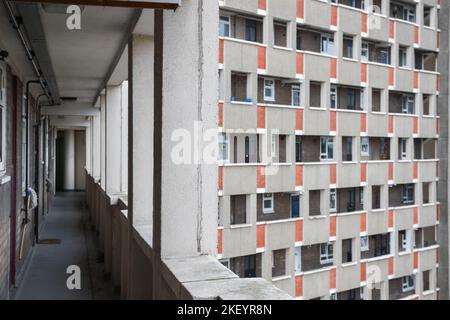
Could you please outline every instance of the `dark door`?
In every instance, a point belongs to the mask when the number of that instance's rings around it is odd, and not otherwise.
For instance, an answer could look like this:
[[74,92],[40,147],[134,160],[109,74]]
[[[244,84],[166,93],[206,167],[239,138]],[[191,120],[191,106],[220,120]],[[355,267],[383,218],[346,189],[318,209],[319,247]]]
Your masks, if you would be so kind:
[[56,140],[56,190],[57,192],[64,191],[64,173],[65,169],[64,160],[64,139],[62,136],[62,134],[58,134],[58,138]]
[[255,255],[251,255],[249,256],[245,256],[244,259],[244,277],[247,278],[251,278],[256,277],[256,257]]
[[249,163],[250,161],[249,156],[250,156],[249,152],[250,154],[249,138],[247,135],[245,138],[245,163]]
[[299,213],[299,196],[297,195],[293,195],[295,196],[291,196],[291,217],[294,218],[299,218],[300,214]]
[[234,160],[233,158],[233,163],[237,163],[238,162],[237,159],[237,147],[238,149],[237,137],[234,137],[234,147],[233,156]]

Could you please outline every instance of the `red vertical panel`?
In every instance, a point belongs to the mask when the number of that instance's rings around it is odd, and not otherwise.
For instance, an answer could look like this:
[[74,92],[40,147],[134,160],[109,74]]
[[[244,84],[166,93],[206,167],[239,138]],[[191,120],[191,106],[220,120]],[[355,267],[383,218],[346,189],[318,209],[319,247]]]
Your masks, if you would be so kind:
[[440,36],[441,34],[438,30],[437,35],[437,49],[440,49]]
[[296,297],[302,297],[303,295],[303,276],[296,276],[295,279],[295,293]]
[[222,254],[223,252],[223,231],[222,229],[218,229],[218,254]]
[[419,73],[416,71],[414,71],[413,81],[413,85],[414,89],[419,89]]
[[439,135],[440,133],[440,120],[438,119],[436,119],[436,134]]
[[296,242],[300,242],[303,241],[303,220],[297,220],[295,223],[295,240]]
[[257,238],[256,240],[257,248],[264,248],[265,246],[265,225],[257,225]]
[[219,127],[223,127],[223,105],[224,107],[223,103],[219,103],[218,108],[218,125]]
[[330,111],[330,131],[332,132],[336,132],[336,127],[337,129],[336,122],[336,112],[334,111]]
[[416,225],[418,224],[418,209],[416,206],[413,210],[413,224]]
[[304,0],[297,0],[297,18],[304,19]]
[[360,170],[360,179],[362,183],[368,182],[367,181],[367,163],[361,163]]
[[414,28],[414,42],[415,44],[419,44],[420,40],[419,38],[420,38],[419,32],[419,28],[420,27],[416,26]]
[[333,58],[331,58],[330,61],[330,78],[335,79],[337,79],[337,59]]
[[258,106],[257,109],[257,128],[260,129],[264,129],[265,127],[265,107],[261,106]]
[[300,75],[303,75],[304,73],[304,54],[299,52],[299,53],[296,54],[296,73]]
[[266,188],[265,187],[265,167],[263,166],[258,166],[257,169],[257,188],[262,189]]
[[393,228],[394,226],[394,212],[393,210],[389,210],[388,217],[388,226],[389,228]]
[[267,7],[267,5],[266,0],[258,0],[258,9],[263,10],[265,11]]
[[337,26],[338,22],[338,7],[334,5],[332,5],[331,8],[331,23],[330,21],[331,26]]
[[366,133],[367,131],[367,115],[366,113],[362,113],[361,115],[360,122],[360,132],[362,133]]
[[389,86],[394,86],[394,68],[389,67]]
[[365,282],[367,278],[367,264],[366,262],[362,262],[360,266],[361,270],[361,282]]
[[297,165],[296,168],[296,186],[299,187],[303,186],[303,166],[301,165]]
[[218,183],[219,191],[222,191],[223,189],[223,167],[221,166],[219,166],[218,179]]
[[391,39],[395,39],[395,22],[394,20],[390,20],[389,23],[389,36]]
[[418,162],[416,161],[414,161],[413,166],[413,177],[414,179],[418,179]]
[[363,83],[367,83],[367,64],[365,63],[361,63],[361,82]]
[[367,230],[367,213],[362,213],[360,219],[361,217],[360,224],[360,232],[366,232]]
[[336,176],[336,166],[337,168],[336,164],[331,164],[330,167],[330,184],[336,184],[337,179]]
[[367,33],[368,29],[368,15],[366,13],[362,13],[362,17],[361,15],[362,21],[362,31],[363,33]]
[[258,69],[266,70],[266,48],[262,46],[258,46]]
[[393,275],[394,273],[394,264],[393,257],[390,257],[389,260],[389,268],[388,266],[389,271],[389,275]]
[[225,40],[221,39],[219,41],[219,63],[222,64],[224,63],[224,41]]
[[413,132],[414,134],[418,134],[418,117],[414,117],[413,120]]
[[394,165],[391,161],[389,164],[388,174],[388,178],[390,181],[394,180]]
[[336,216],[330,216],[330,237],[335,237],[336,235]]
[[301,131],[303,131],[303,109],[297,109],[296,112],[296,130]]
[[336,289],[336,269],[334,268],[330,270],[330,289]]
[[389,121],[388,124],[388,133],[393,134],[394,130],[394,116],[390,115],[388,121]]
[[418,261],[419,257],[418,256],[418,252],[414,252],[413,257],[413,267],[414,269],[418,269]]

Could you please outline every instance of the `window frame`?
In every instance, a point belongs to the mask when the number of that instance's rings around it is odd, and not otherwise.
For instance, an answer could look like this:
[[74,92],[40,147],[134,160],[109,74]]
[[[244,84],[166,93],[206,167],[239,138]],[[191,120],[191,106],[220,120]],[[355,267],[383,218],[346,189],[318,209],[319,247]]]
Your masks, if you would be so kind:
[[[334,141],[333,137],[330,137],[326,136],[328,137],[320,137],[320,161],[326,162],[327,161],[333,161],[334,157]],[[326,150],[322,150],[323,144],[322,140],[326,139],[325,146]],[[330,145],[331,143],[331,156],[330,153],[330,148],[329,150]]]
[[[270,214],[274,213],[274,197],[273,193],[264,193],[262,196],[262,209],[264,214]],[[265,203],[265,201],[270,201],[271,205],[269,208],[266,208]]]
[[330,88],[330,109],[337,109],[337,100],[338,102],[337,95],[337,86],[335,85],[331,85]]
[[6,122],[7,114],[7,80],[6,67],[4,63],[0,61],[0,115],[1,113],[0,122],[1,120],[0,127],[0,156],[1,154],[0,163],[0,176],[6,171],[6,157],[7,159],[6,150],[6,146],[7,142],[6,137],[6,130],[7,120]]
[[332,263],[334,262],[334,245],[331,243],[321,243],[320,246],[319,251],[320,255],[319,256],[320,264],[322,265]]
[[369,243],[369,237],[367,236],[361,236],[360,239],[360,251],[362,252],[366,252],[370,250]]
[[[228,163],[230,160],[230,141],[229,136],[225,133],[219,133],[218,138],[218,146],[219,144],[218,157],[219,163]],[[224,155],[221,148],[221,145],[225,146],[225,152],[226,158],[222,158],[222,155]]]
[[[224,37],[231,37],[232,32],[231,27],[232,27],[231,20],[231,16],[229,15],[221,14],[219,17],[219,36]],[[223,25],[228,25],[228,35],[222,35],[221,32],[221,26]],[[223,22],[225,21],[221,19],[223,18],[227,18],[228,20],[228,22]]]
[[332,55],[332,56],[336,55],[336,47],[335,42],[334,35],[326,34],[321,34],[320,45],[320,53],[323,54]]
[[415,290],[415,278],[413,275],[410,275],[402,277],[402,291],[403,293],[413,291]]
[[[329,209],[330,213],[336,213],[337,211],[337,191],[334,187],[333,189],[330,189],[330,205]],[[333,202],[333,206],[332,204]]]
[[[274,102],[275,100],[275,80],[273,79],[265,78],[264,80],[263,78],[264,84],[264,101]],[[266,92],[267,88],[268,89],[271,91],[271,95],[267,95]],[[271,82],[271,85],[268,85],[267,82]]]
[[[399,67],[406,68],[408,68],[410,64],[409,61],[409,51],[407,47],[403,46],[399,46]],[[401,63],[402,62],[404,63]]]
[[368,137],[361,137],[360,146],[361,152],[361,156],[364,157],[369,157],[370,155],[370,138]]
[[414,204],[415,200],[414,199],[414,195],[415,189],[414,185],[406,184],[408,185],[403,185],[402,190],[402,204]]
[[[291,106],[297,106],[297,107],[301,106],[301,85],[299,84],[295,84],[291,86]],[[297,93],[298,95],[298,104],[295,103],[295,99],[294,98]]]
[[415,96],[411,94],[403,94],[402,97],[402,113],[404,114],[408,114],[413,115],[415,112]]
[[[343,35],[343,50],[342,55],[344,59],[354,59],[355,57],[355,52],[354,54],[355,48],[355,40],[354,36],[348,35]],[[349,50],[350,48],[345,46],[345,41],[350,41],[351,39],[351,51]],[[351,53],[351,56],[346,56],[350,54],[348,53]]]

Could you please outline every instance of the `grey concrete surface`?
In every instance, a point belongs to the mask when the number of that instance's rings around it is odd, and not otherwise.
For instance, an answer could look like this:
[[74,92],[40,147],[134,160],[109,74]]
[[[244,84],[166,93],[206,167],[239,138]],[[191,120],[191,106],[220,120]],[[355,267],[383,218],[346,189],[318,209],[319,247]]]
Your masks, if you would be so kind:
[[[69,192],[56,194],[54,205],[39,236],[41,241],[45,239],[61,239],[61,244],[37,244],[23,278],[14,296],[15,300],[74,300],[109,299],[117,298],[113,293],[112,285],[103,278],[103,265],[99,256],[98,246],[94,232],[90,228],[84,202],[84,193]],[[81,289],[69,290],[66,283],[70,274],[67,274],[67,268],[73,265],[79,266],[81,273]]]

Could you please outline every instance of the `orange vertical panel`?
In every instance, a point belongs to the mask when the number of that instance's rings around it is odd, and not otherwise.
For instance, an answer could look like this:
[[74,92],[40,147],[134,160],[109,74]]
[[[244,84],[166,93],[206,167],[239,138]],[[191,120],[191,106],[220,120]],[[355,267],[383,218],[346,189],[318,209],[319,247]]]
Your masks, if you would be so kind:
[[296,168],[296,186],[299,186],[297,187],[303,186],[303,166],[301,165],[297,165]]
[[418,89],[419,87],[419,73],[416,71],[414,71],[413,82],[413,87],[414,89]]
[[436,75],[436,91],[440,91],[440,75]]
[[336,124],[336,111],[330,111],[330,130],[331,132],[335,132],[337,127]]
[[330,167],[330,184],[336,184],[337,179],[336,176],[336,172],[337,168],[336,164],[331,164]]
[[331,26],[337,26],[338,22],[338,7],[334,5],[332,5],[331,8],[331,23],[330,21]]
[[436,162],[436,177],[439,177],[439,170],[440,172],[439,167],[439,162]]
[[367,64],[365,63],[361,63],[361,82],[363,83],[367,83]]
[[295,223],[295,240],[296,242],[300,242],[303,241],[303,220],[297,220]]
[[304,0],[297,0],[297,18],[304,19]]
[[439,223],[440,219],[440,205],[437,205],[436,208],[436,219]]
[[394,273],[394,264],[393,257],[390,257],[389,260],[389,265],[388,267],[389,271],[389,275],[393,275]]
[[366,281],[367,277],[367,264],[366,262],[362,262],[360,266],[361,272],[361,282],[362,282]]
[[362,113],[361,115],[360,122],[360,132],[362,133],[366,133],[367,131],[367,115],[366,113]]
[[414,225],[418,224],[418,209],[416,206],[413,210],[413,223]]
[[304,54],[299,52],[299,53],[296,54],[296,73],[300,75],[303,75],[304,73]]
[[262,129],[266,128],[265,127],[266,118],[265,115],[265,107],[261,106],[258,106],[257,109],[257,128]]
[[224,190],[223,189],[223,167],[221,166],[219,166],[218,179],[218,186],[220,191]]
[[265,225],[257,225],[257,238],[256,240],[257,248],[264,248],[265,246]]
[[439,256],[440,248],[436,248],[436,264],[439,264]]
[[394,68],[389,67],[389,86],[394,86]]
[[368,29],[368,15],[366,13],[362,13],[362,31],[363,33],[367,33]]
[[361,163],[360,170],[360,179],[362,183],[367,182],[367,164],[365,163]]
[[436,134],[439,135],[440,133],[440,123],[439,119],[436,119]]
[[414,252],[413,257],[413,268],[416,269],[418,268],[418,261],[419,257],[418,256],[418,252]]
[[388,217],[388,226],[389,228],[393,228],[394,226],[394,212],[393,210],[389,210]]
[[336,269],[334,268],[330,270],[330,289],[336,289]]
[[303,131],[303,109],[297,109],[296,112],[296,130]]
[[389,164],[388,173],[388,179],[392,181],[393,179],[394,181],[394,165],[391,161]]
[[295,296],[298,297],[302,297],[303,295],[303,276],[296,276],[295,279]]
[[414,134],[418,134],[418,117],[414,117],[413,120],[413,132]]
[[394,116],[390,115],[388,121],[389,121],[388,124],[388,133],[393,134],[394,130]]
[[222,254],[223,252],[223,231],[222,229],[218,229],[218,254]]
[[336,216],[330,216],[330,237],[335,237],[336,235]]
[[222,64],[224,63],[224,41],[225,40],[221,39],[219,41],[219,63]]
[[420,38],[419,32],[419,28],[420,27],[416,26],[414,28],[414,42],[415,44],[419,44],[420,41],[419,36]]
[[440,49],[440,36],[441,34],[438,30],[437,35],[437,49]]
[[389,23],[389,36],[391,39],[395,39],[395,22],[394,20],[390,20]]
[[360,219],[361,219],[360,222],[360,232],[366,232],[367,230],[367,213],[362,213]]
[[418,179],[418,162],[416,161],[414,161],[413,166],[413,177],[414,179]]
[[224,107],[223,103],[219,103],[218,108],[218,125],[219,127],[223,127],[223,105]]
[[330,78],[335,79],[337,78],[337,59],[333,58],[331,58],[330,61]]
[[264,189],[265,187],[265,167],[263,166],[258,166],[256,170],[257,170],[257,188]]
[[267,6],[266,0],[258,0],[258,9],[262,10],[266,10]]
[[266,68],[266,48],[262,46],[258,46],[258,69],[262,69],[265,70]]

